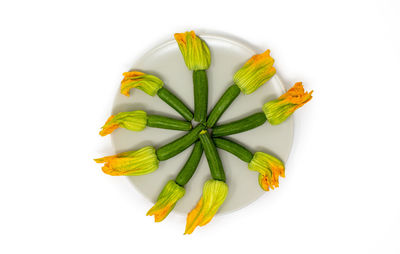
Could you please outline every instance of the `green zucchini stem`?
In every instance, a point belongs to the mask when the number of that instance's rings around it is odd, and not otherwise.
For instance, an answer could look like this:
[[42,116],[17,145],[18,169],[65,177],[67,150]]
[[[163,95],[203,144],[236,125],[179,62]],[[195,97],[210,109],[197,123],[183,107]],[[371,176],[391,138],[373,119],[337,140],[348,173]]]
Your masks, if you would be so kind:
[[193,114],[191,110],[176,96],[174,94],[164,87],[163,87],[158,90],[157,95],[165,102],[170,106],[176,110],[183,118],[190,122],[193,118]]
[[189,132],[183,136],[177,139],[172,142],[165,145],[157,149],[156,154],[157,154],[157,158],[161,161],[166,160],[178,154],[183,151],[197,141],[199,133],[204,129],[203,125],[199,124],[193,129]]
[[199,137],[204,149],[205,154],[208,162],[212,178],[215,180],[217,180],[225,182],[226,179],[222,163],[219,155],[215,145],[213,141],[210,136],[206,130],[200,132]]
[[212,128],[226,110],[232,103],[237,97],[240,93],[240,88],[235,84],[233,84],[227,89],[218,101],[212,110],[207,119],[207,127]]
[[147,115],[147,126],[157,128],[168,129],[175,130],[188,131],[192,129],[192,125],[191,122],[184,121],[158,115]]
[[204,150],[200,141],[197,141],[195,144],[190,156],[185,164],[177,176],[175,180],[175,182],[179,185],[183,187],[191,178],[195,172],[197,168]]
[[247,131],[255,128],[264,124],[267,120],[265,115],[262,111],[257,113],[253,114],[244,118],[222,125],[216,126],[213,128],[212,133],[213,137],[227,136],[230,135]]
[[203,122],[205,121],[207,117],[208,101],[208,82],[207,75],[205,70],[195,70],[197,71],[193,71],[193,76],[194,98],[194,102],[195,106],[194,113],[194,120],[198,122]]
[[227,139],[221,138],[213,138],[213,140],[217,148],[224,150],[231,153],[237,157],[245,162],[250,163],[253,157],[253,153],[243,146],[232,141]]

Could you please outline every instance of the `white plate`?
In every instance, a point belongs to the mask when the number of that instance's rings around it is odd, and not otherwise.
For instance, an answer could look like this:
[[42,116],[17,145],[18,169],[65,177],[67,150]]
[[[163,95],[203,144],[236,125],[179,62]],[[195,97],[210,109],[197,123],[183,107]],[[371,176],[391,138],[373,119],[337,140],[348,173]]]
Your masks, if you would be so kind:
[[[186,67],[178,47],[173,39],[155,48],[143,56],[132,68],[156,75],[165,82],[165,86],[179,97],[188,106],[193,110],[193,96],[192,73]],[[212,64],[207,72],[209,83],[209,100],[208,111],[210,111],[227,87],[232,84],[232,78],[235,72],[253,55],[259,52],[240,42],[220,36],[200,34],[201,38],[205,40],[211,50]],[[251,203],[265,193],[258,185],[258,173],[247,169],[247,164],[227,152],[220,150],[219,153],[223,163],[229,188],[229,193],[225,202],[220,209],[219,213],[227,213],[244,207]],[[286,122],[278,126],[272,126],[267,123],[257,128],[247,132],[230,136],[230,138],[240,142],[254,152],[259,151],[270,153],[284,161],[288,158],[291,148],[293,136],[293,119],[289,118]],[[239,119],[261,110],[263,103],[276,98],[284,92],[284,87],[276,74],[268,83],[249,96],[240,94],[219,120],[219,124]],[[130,176],[129,179],[136,188],[154,203],[167,180],[174,179],[186,161],[193,147],[193,145],[180,154],[166,161],[161,161],[158,170],[150,174],[141,176]],[[184,132],[151,128],[147,128],[141,132],[134,132],[119,128],[112,135],[112,141],[116,152],[135,150],[147,145],[152,145],[157,148],[183,135]],[[131,90],[131,97],[126,97],[118,93],[113,106],[113,114],[124,111],[139,110],[144,110],[149,113],[158,114],[178,118],[182,117],[157,96],[152,97],[139,90]],[[201,196],[203,183],[211,177],[206,159],[204,154],[198,168],[193,177],[185,187],[187,193],[176,205],[174,212],[187,213],[194,207]],[[281,188],[285,188],[284,178],[281,182]],[[147,207],[142,210],[150,209]]]

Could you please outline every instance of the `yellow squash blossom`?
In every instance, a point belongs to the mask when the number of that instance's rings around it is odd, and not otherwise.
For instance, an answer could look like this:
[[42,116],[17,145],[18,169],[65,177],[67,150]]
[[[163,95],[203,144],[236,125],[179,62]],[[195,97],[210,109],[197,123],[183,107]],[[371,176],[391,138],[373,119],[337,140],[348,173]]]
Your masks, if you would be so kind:
[[153,75],[148,74],[136,71],[130,71],[132,72],[127,72],[123,73],[124,78],[121,82],[121,88],[120,90],[123,95],[128,96],[129,96],[129,91],[133,88],[138,88],[145,92],[146,93],[152,96],[154,96],[160,88],[162,88],[164,84],[162,80],[157,77]]
[[176,41],[183,56],[186,65],[189,70],[205,70],[209,68],[211,62],[211,58],[209,49],[205,42],[196,35],[194,31],[189,32],[181,33],[176,33],[174,36]]
[[203,190],[203,194],[201,198],[194,209],[188,214],[187,219],[186,225],[185,234],[190,234],[194,231],[197,226],[203,226],[210,222],[211,220],[225,200],[227,196],[228,192],[228,188],[227,184],[221,181],[215,180],[208,180],[204,185]]
[[185,189],[181,186],[177,184],[174,180],[170,180],[165,186],[159,196],[156,203],[147,213],[148,216],[152,216],[154,215],[155,222],[160,222],[165,219],[175,206],[178,200],[182,198],[183,197],[185,193]]
[[147,114],[146,112],[141,110],[136,110],[138,111],[122,112],[121,112],[115,115],[110,116],[107,121],[102,128],[102,129],[99,134],[102,136],[105,136],[111,133],[116,129],[120,127],[130,130],[135,131],[141,131],[146,128],[147,120]]
[[250,94],[256,90],[262,85],[270,79],[276,73],[276,69],[273,67],[274,59],[270,55],[270,49],[261,54],[257,54],[253,56],[245,63],[241,69],[236,72],[233,79],[235,84],[239,87],[244,94]]
[[309,92],[305,92],[303,87],[302,82],[298,82],[284,94],[279,97],[278,99],[268,102],[263,106],[263,110],[265,114],[267,119],[272,125],[276,125],[281,123],[284,121],[299,108],[301,107],[306,103],[311,100],[313,91]]
[[285,177],[285,170],[283,162],[273,156],[262,152],[256,152],[253,157],[248,166],[249,169],[259,172],[259,183],[261,188],[266,191],[269,191],[269,188],[273,189],[279,186],[279,176]]
[[95,159],[95,162],[100,163],[104,163],[102,169],[104,173],[115,176],[128,175],[142,175],[150,173],[154,171],[158,168],[159,161],[156,155],[156,151],[152,146],[148,146],[140,149],[136,151],[132,151],[120,153],[116,155]]

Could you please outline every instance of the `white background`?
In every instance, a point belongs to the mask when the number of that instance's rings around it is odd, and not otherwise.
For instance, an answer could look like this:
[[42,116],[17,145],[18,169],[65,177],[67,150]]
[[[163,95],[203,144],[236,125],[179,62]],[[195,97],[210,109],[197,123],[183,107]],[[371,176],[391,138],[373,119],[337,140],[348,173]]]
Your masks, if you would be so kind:
[[[400,208],[399,125],[400,22],[398,1],[337,1],[168,1],[139,1],[1,1],[0,6],[0,106],[1,112],[0,253],[229,253],[234,251],[255,253],[400,253]],[[123,72],[148,49],[172,37],[173,33],[189,30],[233,35],[261,48],[271,48],[280,75],[287,84],[302,81],[306,88],[314,90],[314,99],[296,113],[294,146],[286,166],[291,172],[281,182],[280,188],[264,196],[248,207],[228,215],[216,217],[208,226],[197,229],[191,236],[183,236],[185,217],[172,213],[165,221],[157,224],[144,214],[152,204],[139,194],[125,177],[112,177],[104,174],[91,159],[112,152],[111,139],[98,136],[99,128],[110,113],[113,99]]]

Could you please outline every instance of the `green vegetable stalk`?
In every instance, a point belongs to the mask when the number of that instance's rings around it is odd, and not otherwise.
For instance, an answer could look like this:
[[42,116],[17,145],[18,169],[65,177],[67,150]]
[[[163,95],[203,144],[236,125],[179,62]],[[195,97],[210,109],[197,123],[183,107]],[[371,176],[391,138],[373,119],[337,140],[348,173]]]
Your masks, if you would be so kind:
[[193,114],[189,108],[177,97],[174,94],[164,87],[160,89],[159,89],[157,93],[158,97],[160,98],[170,106],[173,108],[182,116],[188,121],[191,121],[193,118]]
[[204,149],[205,154],[208,162],[211,174],[213,179],[225,182],[226,179],[222,163],[219,155],[215,145],[213,141],[210,136],[206,130],[204,130],[200,132],[199,137]]
[[197,71],[193,71],[193,75],[194,97],[194,102],[195,106],[194,113],[194,120],[199,122],[203,122],[205,121],[207,117],[208,99],[208,84],[207,75],[205,70],[195,70]]
[[189,181],[195,172],[197,168],[204,150],[200,141],[197,141],[195,144],[191,154],[184,166],[179,173],[176,178],[175,181],[178,185],[183,186]]
[[227,136],[230,135],[247,131],[255,128],[265,123],[267,120],[264,113],[263,112],[259,112],[251,115],[242,119],[235,121],[223,125],[215,126],[213,129],[213,133],[211,134],[215,137]]
[[207,119],[207,121],[206,125],[210,128],[214,126],[215,124],[226,110],[236,98],[240,93],[240,88],[236,85],[234,84],[229,87],[218,101],[209,115]]
[[195,142],[198,138],[199,133],[204,129],[203,125],[200,124],[183,136],[170,143],[163,146],[157,149],[156,154],[157,154],[157,158],[161,161],[166,160],[178,154],[183,151]]

